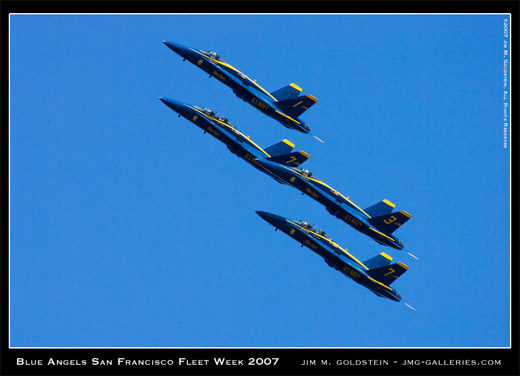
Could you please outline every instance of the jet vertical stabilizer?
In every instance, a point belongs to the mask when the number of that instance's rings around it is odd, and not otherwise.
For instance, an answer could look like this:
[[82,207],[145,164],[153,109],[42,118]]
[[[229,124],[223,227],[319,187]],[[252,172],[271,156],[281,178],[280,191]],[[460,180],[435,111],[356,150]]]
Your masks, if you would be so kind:
[[309,94],[300,97],[283,100],[277,102],[277,107],[279,108],[287,114],[291,116],[298,117],[307,110],[319,100],[313,96]]
[[281,155],[268,158],[268,161],[275,162],[284,165],[295,167],[297,167],[303,163],[311,156],[305,152],[300,150],[301,151]]
[[399,262],[394,264],[373,269],[371,269],[366,272],[369,276],[382,283],[389,286],[410,268],[403,263]]
[[397,212],[370,218],[368,220],[369,224],[370,223],[379,230],[386,234],[391,234],[395,231],[407,221],[411,218],[411,215],[404,211],[399,211],[401,212]]

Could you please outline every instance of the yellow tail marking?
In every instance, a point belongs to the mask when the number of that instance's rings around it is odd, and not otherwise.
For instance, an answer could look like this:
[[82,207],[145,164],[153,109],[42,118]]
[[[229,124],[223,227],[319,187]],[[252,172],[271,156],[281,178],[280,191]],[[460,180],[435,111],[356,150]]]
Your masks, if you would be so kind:
[[395,204],[394,204],[388,200],[386,199],[382,201],[384,202],[384,203],[393,208],[395,208]]
[[310,158],[310,155],[304,151],[299,151],[300,154],[307,158]]
[[309,94],[305,95],[305,96],[316,103],[318,100],[318,99],[313,96]]
[[383,252],[379,254],[384,257],[390,261],[392,261],[393,258],[385,253]]
[[295,146],[295,144],[294,144],[290,141],[286,139],[285,139],[281,142],[283,142],[292,148],[296,147]]
[[292,106],[293,108],[301,104],[302,102],[303,101],[299,101],[299,102]]
[[412,216],[408,213],[406,211],[402,210],[402,211],[399,212],[408,218],[411,218]]
[[397,220],[398,219],[394,216],[391,216],[389,219],[385,219],[384,222],[386,224],[390,224]]
[[298,91],[301,92],[302,90],[302,88],[301,88],[295,84],[293,83],[292,83],[289,85]]
[[401,262],[396,263],[404,269],[407,270],[410,268],[408,266]]

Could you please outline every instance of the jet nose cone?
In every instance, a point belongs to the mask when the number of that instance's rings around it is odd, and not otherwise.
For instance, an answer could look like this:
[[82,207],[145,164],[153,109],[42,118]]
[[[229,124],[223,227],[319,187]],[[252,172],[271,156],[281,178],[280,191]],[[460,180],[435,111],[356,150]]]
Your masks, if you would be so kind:
[[272,216],[273,215],[267,212],[261,211],[256,211],[257,214],[263,219],[269,222],[269,220]]
[[181,108],[185,106],[184,104],[176,100],[168,98],[159,97],[160,100],[166,105],[175,111],[177,111],[178,112]]
[[178,43],[173,42],[164,40],[163,43],[169,48],[173,51],[181,55],[183,54],[183,52],[187,50],[187,47],[184,46]]
[[173,99],[167,98],[159,97],[159,101],[160,100],[167,106],[171,109],[178,113],[179,115],[188,116],[193,113],[193,109],[188,105],[179,101]]
[[178,110],[180,106],[180,102],[177,101],[172,99],[167,98],[159,97],[159,101],[160,100],[166,105],[172,109],[176,111]]
[[159,97],[159,100],[165,104],[168,105],[169,101],[168,99],[161,97]]
[[278,228],[282,226],[286,221],[287,220],[283,217],[270,213],[262,211],[256,211],[257,214],[263,219],[274,226]]

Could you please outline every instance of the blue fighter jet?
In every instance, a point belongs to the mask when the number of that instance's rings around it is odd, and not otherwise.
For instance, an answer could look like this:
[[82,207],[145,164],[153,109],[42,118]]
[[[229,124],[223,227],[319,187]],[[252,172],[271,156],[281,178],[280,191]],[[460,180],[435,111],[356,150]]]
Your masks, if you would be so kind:
[[346,197],[336,190],[314,177],[310,171],[295,167],[274,163],[268,160],[258,160],[259,164],[272,175],[276,176],[278,181],[292,186],[324,205],[330,213],[379,243],[401,251],[404,247],[403,243],[396,237],[391,234],[412,217],[406,211],[392,212],[395,205],[386,199],[363,210]]
[[303,96],[299,96],[302,89],[293,83],[271,93],[260,86],[253,80],[226,62],[221,59],[219,55],[214,52],[201,50],[184,46],[180,44],[167,41],[162,41],[165,45],[178,54],[185,60],[187,60],[194,64],[206,72],[211,76],[216,78],[232,89],[237,96],[287,127],[305,133],[310,133],[310,127],[297,117],[299,116],[317,102],[316,98],[309,94]]
[[262,160],[274,163],[280,163],[289,166],[297,167],[311,156],[303,151],[291,152],[295,145],[286,139],[264,149],[259,146],[232,125],[227,118],[209,109],[191,105],[177,101],[173,99],[159,98],[163,103],[176,112],[202,129],[205,133],[207,132],[225,144],[231,152],[244,160],[253,166],[281,183],[277,176],[264,169],[258,162]]
[[322,230],[306,222],[298,220],[292,220],[273,214],[261,211],[256,211],[258,215],[277,229],[291,236],[303,246],[305,246],[323,258],[324,258],[327,264],[371,291],[378,296],[399,302],[401,298],[400,294],[390,286],[395,280],[410,268],[401,262],[390,264],[392,259],[389,255],[382,253],[363,262],[359,261],[345,249],[342,248],[336,243]]

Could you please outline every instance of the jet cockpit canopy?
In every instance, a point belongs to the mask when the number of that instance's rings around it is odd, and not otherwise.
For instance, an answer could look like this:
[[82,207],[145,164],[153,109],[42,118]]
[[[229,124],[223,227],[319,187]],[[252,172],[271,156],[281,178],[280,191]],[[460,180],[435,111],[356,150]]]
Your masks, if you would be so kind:
[[296,220],[295,223],[296,223],[303,227],[320,235],[330,240],[331,240],[331,237],[327,236],[326,232],[324,230],[320,229],[315,225],[314,225],[302,220]]
[[213,110],[206,108],[203,109],[205,114],[211,117],[216,117],[216,112],[213,111]]
[[229,119],[224,116],[220,115],[219,113],[212,110],[208,108],[200,108],[200,110],[210,117],[218,120],[232,127],[234,126],[229,122]]
[[212,51],[200,51],[202,52],[209,57],[213,59],[221,61],[220,57],[216,52]]
[[311,171],[297,167],[296,169],[302,174],[309,177],[313,177],[311,176],[313,175]]
[[229,125],[232,125],[229,122],[228,118],[225,117],[221,115],[218,115],[218,120],[219,120]]

